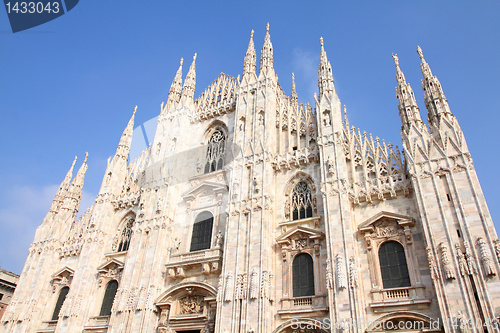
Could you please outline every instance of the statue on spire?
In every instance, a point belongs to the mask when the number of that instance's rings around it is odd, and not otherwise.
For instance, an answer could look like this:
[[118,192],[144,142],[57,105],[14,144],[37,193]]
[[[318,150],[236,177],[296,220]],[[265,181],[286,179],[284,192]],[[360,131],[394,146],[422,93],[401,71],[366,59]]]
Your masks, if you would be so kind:
[[321,36],[320,41],[321,48],[320,55],[320,63],[318,69],[318,80],[319,94],[320,98],[323,93],[330,93],[334,91],[334,83],[331,66],[330,62],[328,60],[326,52],[324,46],[323,38]]
[[182,99],[184,103],[189,102],[193,102],[194,95],[196,83],[196,77],[195,64],[197,56],[196,52],[193,57],[193,60],[188,72],[188,73],[184,82],[184,85],[182,89],[182,95],[181,99]]
[[244,60],[243,71],[243,76],[250,74],[255,74],[256,70],[256,53],[253,40],[254,30],[251,30],[251,34],[250,39],[246,53]]
[[180,59],[180,64],[170,88],[169,94],[166,106],[164,110],[170,108],[177,106],[180,100],[182,88],[182,72],[183,58]]
[[273,49],[270,37],[269,28],[269,23],[267,23],[266,28],[266,33],[264,42],[261,53],[260,66],[260,73],[264,72],[265,73],[270,70],[273,69]]

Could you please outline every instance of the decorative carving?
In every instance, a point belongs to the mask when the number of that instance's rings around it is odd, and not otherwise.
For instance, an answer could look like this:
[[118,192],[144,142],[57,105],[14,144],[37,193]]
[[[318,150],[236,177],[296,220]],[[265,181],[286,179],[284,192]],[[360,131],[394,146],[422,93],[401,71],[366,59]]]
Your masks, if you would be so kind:
[[346,270],[344,260],[342,255],[341,254],[337,254],[336,259],[336,269],[337,285],[339,290],[344,290],[347,286],[347,281]]
[[237,279],[237,283],[236,294],[235,299],[245,299],[246,297],[247,276],[246,274],[247,273],[241,273],[243,274],[238,274]]
[[251,279],[250,284],[251,282],[250,293],[250,297],[251,299],[255,299],[258,298],[259,283],[258,278],[258,274],[255,268],[254,268],[251,274]]
[[218,284],[217,297],[217,302],[222,302],[223,300],[223,277],[220,277],[219,280]]
[[189,295],[179,299],[179,302],[180,314],[193,314],[202,313],[204,307],[203,303],[204,299],[202,296],[200,296]]
[[117,260],[113,259],[103,264],[97,268],[98,276],[99,288],[103,286],[108,282],[112,280],[120,280],[123,268],[123,263]]
[[441,252],[441,262],[444,270],[445,276],[445,278],[449,280],[454,279],[455,279],[455,275],[452,264],[449,257],[449,251],[447,246],[446,243],[442,242],[439,244],[439,248]]
[[474,275],[477,274],[477,265],[475,260],[472,254],[472,250],[468,241],[464,241],[465,253],[465,257],[469,268],[469,272]]
[[261,289],[261,298],[263,298],[265,299],[269,297],[269,272],[265,271],[262,272]]
[[233,294],[234,284],[232,272],[229,272],[226,277],[226,283],[225,290],[224,301],[228,302],[232,300],[233,298]]
[[498,239],[496,239],[492,242],[494,242],[495,254],[496,252],[497,259],[500,264],[500,240]]
[[327,171],[329,176],[333,177],[335,174],[334,163],[331,157],[332,156],[329,156],[326,162]]
[[354,257],[350,257],[349,262],[349,275],[350,287],[353,288],[357,287],[358,285],[358,277],[357,268]]
[[431,247],[427,247],[426,249],[429,268],[431,279],[436,280],[438,279],[439,275],[435,260]]
[[460,244],[456,243],[455,246],[456,254],[459,265],[459,270],[462,276],[464,276],[471,275],[464,254],[463,254],[461,249]]
[[331,266],[330,261],[328,261],[326,269],[326,285],[329,290],[333,288],[333,278]]
[[497,274],[496,273],[493,266],[493,260],[491,256],[491,254],[488,248],[486,243],[482,237],[477,238],[477,243],[479,247],[480,251],[481,260],[482,264],[485,274],[489,276],[493,276]]

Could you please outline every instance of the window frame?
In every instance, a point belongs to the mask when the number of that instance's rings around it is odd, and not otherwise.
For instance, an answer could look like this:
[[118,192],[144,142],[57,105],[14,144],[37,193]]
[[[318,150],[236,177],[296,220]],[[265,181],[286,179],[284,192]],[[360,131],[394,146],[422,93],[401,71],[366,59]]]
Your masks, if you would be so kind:
[[[57,300],[56,301],[51,319],[53,321],[58,321],[60,313],[68,294],[69,294],[70,290],[69,286],[63,286],[59,291]],[[63,297],[62,298],[63,292],[64,291],[66,291]]]
[[[315,282],[315,277],[314,270],[315,272],[314,263],[314,259],[309,253],[305,252],[298,252],[294,257],[291,263],[292,273],[292,294],[291,292],[293,298],[304,297],[312,297],[316,295]],[[301,267],[296,265],[296,260],[299,260],[300,257],[304,258],[308,258],[310,266],[306,268],[309,272],[305,272],[309,274],[302,274],[302,276],[297,276],[297,267]],[[300,286],[298,278],[304,278],[305,277],[309,280],[307,283],[306,288]],[[308,290],[302,290],[306,289]]]
[[[210,249],[212,246],[212,242],[214,226],[215,219],[214,214],[210,211],[206,210],[197,214],[195,219],[191,231],[191,240],[189,250],[189,252],[193,252],[198,251]],[[194,242],[195,233],[200,232],[198,229],[203,227],[203,224],[207,224],[206,228],[209,232],[208,231],[203,235],[196,235],[197,238],[206,238],[201,241]],[[202,215],[206,213],[211,215],[211,217],[203,218]]]
[[[119,285],[118,281],[114,279],[107,283],[105,291],[102,299],[101,308],[99,314],[99,316],[110,316],[112,312],[113,303],[114,303]],[[111,285],[116,285],[116,288],[113,290],[109,289]],[[106,310],[108,311],[103,311]]]
[[[406,257],[406,252],[403,245],[399,242],[394,240],[388,240],[382,243],[381,243],[378,249],[379,265],[381,273],[382,285],[383,289],[393,289],[411,287],[411,279],[408,267],[408,261]],[[391,245],[389,244],[394,244],[401,252],[394,252],[398,258],[399,262],[395,265],[391,265],[391,263],[396,263],[388,256],[384,261],[381,255],[391,255],[387,252],[383,253],[380,252],[384,249]],[[391,285],[397,281],[395,276],[391,276],[391,272],[393,267],[398,267],[397,272],[400,276],[399,277],[399,285]],[[382,262],[387,261],[388,265],[383,265]]]
[[[216,126],[210,133],[206,142],[207,148],[205,153],[205,157],[204,174],[207,174],[221,170],[222,170],[225,164],[226,153],[227,151],[226,147],[228,138],[228,136],[225,130]],[[222,140],[213,143],[214,138],[218,132],[222,136]],[[215,153],[214,150],[218,150]]]

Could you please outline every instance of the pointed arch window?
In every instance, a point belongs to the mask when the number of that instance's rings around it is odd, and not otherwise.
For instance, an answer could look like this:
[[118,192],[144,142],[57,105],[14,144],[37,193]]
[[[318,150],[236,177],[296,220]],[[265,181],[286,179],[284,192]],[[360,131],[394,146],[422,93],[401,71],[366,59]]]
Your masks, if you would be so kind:
[[297,183],[292,192],[292,203],[291,207],[293,220],[297,220],[305,218],[312,217],[313,213],[312,199],[310,187],[306,182],[302,181]]
[[100,312],[100,316],[110,316],[113,304],[113,302],[115,298],[118,287],[118,283],[116,280],[112,280],[107,285],[102,304]]
[[128,251],[131,239],[133,232],[133,230],[132,230],[135,220],[134,218],[130,218],[127,222],[121,234],[118,248],[118,252],[127,251]]
[[383,285],[384,289],[394,288],[409,287],[411,286],[407,263],[404,247],[398,242],[394,241],[387,241],[380,246],[379,251],[379,259]]
[[67,287],[63,287],[60,291],[59,294],[54,311],[51,320],[56,321],[58,320],[59,314],[61,310],[63,304],[69,291],[69,287],[65,286]]
[[223,131],[218,129],[212,135],[208,143],[205,168],[204,172],[208,173],[222,169],[224,161],[225,151],[225,143],[226,139],[225,135]]
[[193,227],[192,237],[190,251],[195,251],[209,249],[211,244],[212,233],[213,221],[213,215],[209,212],[206,211],[199,214],[195,220]]
[[302,253],[297,255],[294,259],[292,264],[293,286],[293,297],[311,296],[315,294],[314,287],[314,280],[313,259],[308,253]]

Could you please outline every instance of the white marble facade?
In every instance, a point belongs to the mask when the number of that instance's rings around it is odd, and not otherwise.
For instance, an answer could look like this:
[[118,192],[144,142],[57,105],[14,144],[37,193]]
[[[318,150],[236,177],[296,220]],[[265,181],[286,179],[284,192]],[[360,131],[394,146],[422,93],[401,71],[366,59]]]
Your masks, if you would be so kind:
[[[12,301],[0,324],[0,332],[264,332],[382,332],[402,323],[408,326],[402,331],[484,332],[476,323],[486,324],[488,333],[497,331],[496,318],[500,313],[500,245],[463,134],[438,81],[419,50],[428,123],[424,124],[411,87],[407,84],[395,55],[398,107],[402,122],[402,149],[351,127],[334,87],[332,69],[321,40],[317,93],[314,106],[299,103],[294,83],[289,97],[279,85],[273,66],[273,52],[268,26],[258,69],[253,33],[245,56],[242,75],[237,78],[222,74],[195,100],[194,93],[196,80],[195,57],[183,82],[182,59],[167,100],[162,106],[154,142],[137,160],[127,163],[136,109],[123,133],[115,155],[110,158],[96,202],[75,222],[87,165],[85,161],[73,179],[73,165],[62,183],[47,215],[38,229]],[[400,257],[385,257],[384,251],[396,251]],[[400,260],[397,273],[393,259]]]

